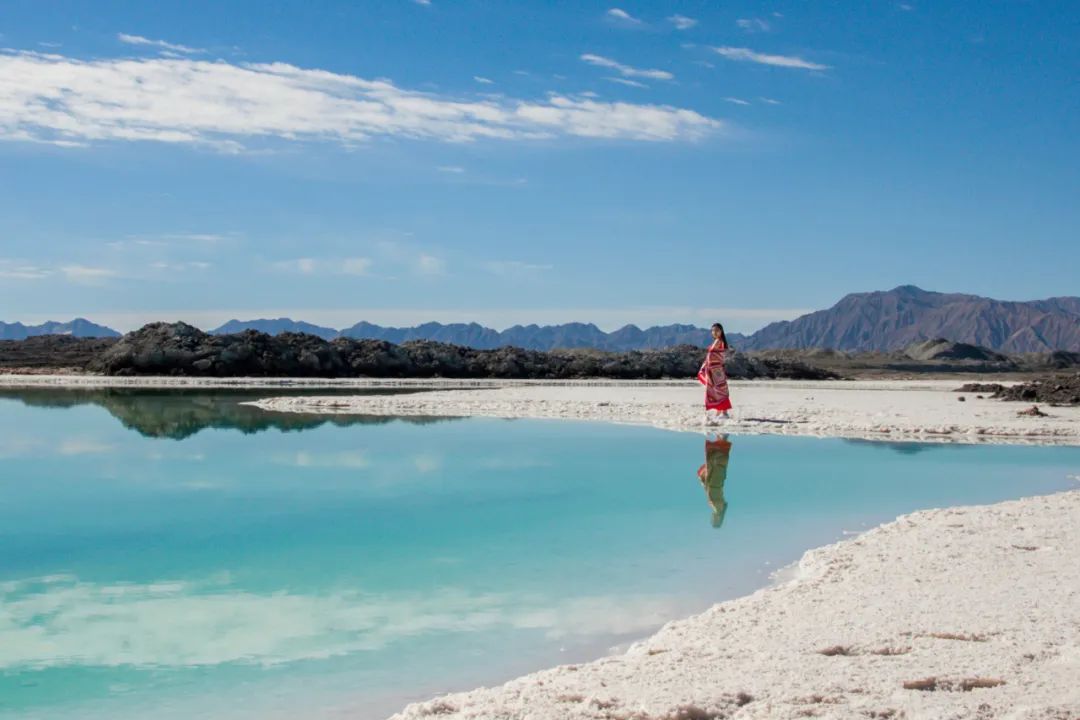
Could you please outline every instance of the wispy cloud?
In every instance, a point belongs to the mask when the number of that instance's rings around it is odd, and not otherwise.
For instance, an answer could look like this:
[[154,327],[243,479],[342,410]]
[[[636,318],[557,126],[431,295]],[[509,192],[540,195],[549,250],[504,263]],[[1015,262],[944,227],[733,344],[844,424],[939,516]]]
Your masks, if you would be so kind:
[[631,87],[647,89],[649,86],[638,81],[623,78],[607,77],[605,80]]
[[716,53],[729,60],[755,63],[764,65],[788,68],[820,71],[829,69],[829,66],[812,62],[796,56],[790,56],[760,53],[747,48],[725,47],[712,48]]
[[644,24],[643,21],[633,16],[627,12],[619,8],[611,8],[606,12],[606,16],[610,21],[627,26],[640,26]]
[[[671,106],[595,101],[552,94],[544,100],[517,100],[509,98],[466,100],[403,89],[386,80],[367,80],[355,76],[300,68],[285,63],[245,64],[167,58],[86,60],[26,52],[0,52],[0,139],[45,142],[62,145],[104,141],[148,141],[209,146],[224,152],[244,151],[242,142],[272,138],[285,141],[331,141],[350,146],[379,137],[397,137],[444,142],[462,142],[490,139],[522,141],[566,137],[652,141],[692,140],[723,128],[721,122],[691,110]],[[666,71],[641,71],[645,77],[668,79]]]
[[368,274],[373,264],[371,259],[363,257],[352,257],[344,259],[341,265],[341,270],[342,274],[361,276]]
[[494,84],[494,81],[488,78],[481,76],[474,76],[473,79],[476,82],[482,84]]
[[422,253],[416,260],[414,267],[415,272],[420,275],[427,276],[433,276],[445,274],[445,264],[443,260],[430,254]]
[[271,263],[271,267],[277,271],[305,275],[352,275],[356,276],[367,275],[373,266],[373,262],[370,258],[360,257],[336,258],[325,259],[306,257],[282,260]]
[[509,261],[489,261],[484,266],[487,271],[493,274],[504,277],[511,277],[532,274],[552,270],[553,266],[549,264],[539,264],[513,260]]
[[772,98],[766,97],[760,97],[759,100],[764,103],[771,105],[782,105],[781,101]]
[[412,0],[417,4],[423,6],[431,6],[432,4],[432,0]]
[[666,18],[670,23],[674,25],[677,30],[687,30],[696,26],[698,22],[696,19],[677,14]]
[[8,259],[0,259],[0,278],[15,280],[36,280],[45,278],[52,274],[50,270],[36,265]]
[[581,60],[592,65],[616,70],[625,77],[654,79],[659,80],[672,80],[675,76],[667,71],[655,69],[641,69],[632,67],[606,57],[587,53],[580,56]]
[[463,174],[467,171],[463,167],[459,166],[439,166],[435,169],[441,173],[458,174]]
[[205,52],[204,50],[183,45],[171,43],[161,40],[150,39],[142,36],[119,33],[116,38],[126,44],[140,46],[156,47],[176,53],[185,54],[200,54]]
[[740,98],[734,97],[725,97],[724,100],[730,103],[743,106],[746,106],[751,104],[750,102]]
[[108,268],[87,266],[75,264],[60,266],[60,271],[64,276],[68,280],[75,283],[93,285],[99,285],[104,283],[108,279],[116,276],[117,272]]
[[741,18],[736,21],[736,25],[743,30],[749,33],[763,32],[767,32],[771,30],[771,24],[766,20],[759,18]]

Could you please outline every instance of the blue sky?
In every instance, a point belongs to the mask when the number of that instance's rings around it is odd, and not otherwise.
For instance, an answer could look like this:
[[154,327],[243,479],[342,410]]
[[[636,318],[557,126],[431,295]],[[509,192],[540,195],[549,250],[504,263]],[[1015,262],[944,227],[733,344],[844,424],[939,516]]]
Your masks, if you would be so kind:
[[1072,2],[511,2],[386,0],[382,2],[49,2],[5,0],[0,15],[0,319],[32,321],[84,315],[126,330],[154,317],[214,325],[228,318],[288,315],[339,327],[364,319],[387,324],[477,320],[500,328],[519,322],[593,321],[603,326],[722,320],[739,331],[832,303],[845,293],[908,284],[1017,300],[1080,293],[1080,81],[1080,6]]

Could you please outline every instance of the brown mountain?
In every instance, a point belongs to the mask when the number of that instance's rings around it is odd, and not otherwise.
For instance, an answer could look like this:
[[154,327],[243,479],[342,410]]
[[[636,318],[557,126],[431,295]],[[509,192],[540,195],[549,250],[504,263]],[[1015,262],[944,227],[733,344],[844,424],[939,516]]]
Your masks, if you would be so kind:
[[930,292],[913,286],[902,286],[889,291],[852,294],[845,297],[831,308],[811,313],[790,321],[773,323],[755,333],[742,343],[742,349],[823,347],[851,351],[887,351],[901,349],[917,342],[941,338],[1010,353],[1047,352],[1058,350],[1080,351],[1080,297],[1063,297],[1024,302],[1003,301],[971,295]]

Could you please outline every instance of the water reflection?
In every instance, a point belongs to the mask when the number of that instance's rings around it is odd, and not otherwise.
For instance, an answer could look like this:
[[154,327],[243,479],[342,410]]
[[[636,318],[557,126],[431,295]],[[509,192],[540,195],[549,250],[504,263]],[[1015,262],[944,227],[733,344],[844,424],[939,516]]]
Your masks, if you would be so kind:
[[727,508],[727,503],[724,496],[724,485],[726,481],[732,445],[726,434],[712,439],[707,437],[705,443],[705,463],[697,470],[697,475],[705,491],[708,502],[712,510],[712,527],[717,528],[722,527]]
[[891,450],[901,455],[912,456],[931,450],[951,449],[960,450],[966,450],[976,446],[971,444],[945,441],[933,442],[903,441],[890,441],[875,439],[845,438],[841,440],[846,444]]
[[325,425],[344,426],[382,424],[397,420],[420,425],[454,420],[458,418],[406,417],[400,418],[372,416],[289,413],[272,413],[242,403],[270,396],[391,394],[411,391],[391,390],[379,391],[323,389],[316,390],[274,389],[233,389],[197,390],[137,388],[107,388],[93,389],[71,388],[23,388],[19,389],[0,389],[0,400],[14,400],[31,407],[48,408],[69,408],[82,405],[93,405],[105,409],[125,427],[147,437],[183,440],[207,428],[238,430],[247,435],[273,429],[286,432],[310,430]]

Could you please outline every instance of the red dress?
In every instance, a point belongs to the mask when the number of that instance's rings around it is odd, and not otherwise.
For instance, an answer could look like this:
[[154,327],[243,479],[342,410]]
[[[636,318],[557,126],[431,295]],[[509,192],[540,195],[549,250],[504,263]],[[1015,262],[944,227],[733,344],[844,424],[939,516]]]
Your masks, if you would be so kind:
[[732,408],[729,393],[727,374],[724,365],[724,356],[727,349],[720,340],[715,340],[710,346],[697,377],[698,381],[705,386],[705,404],[706,410],[726,411]]

